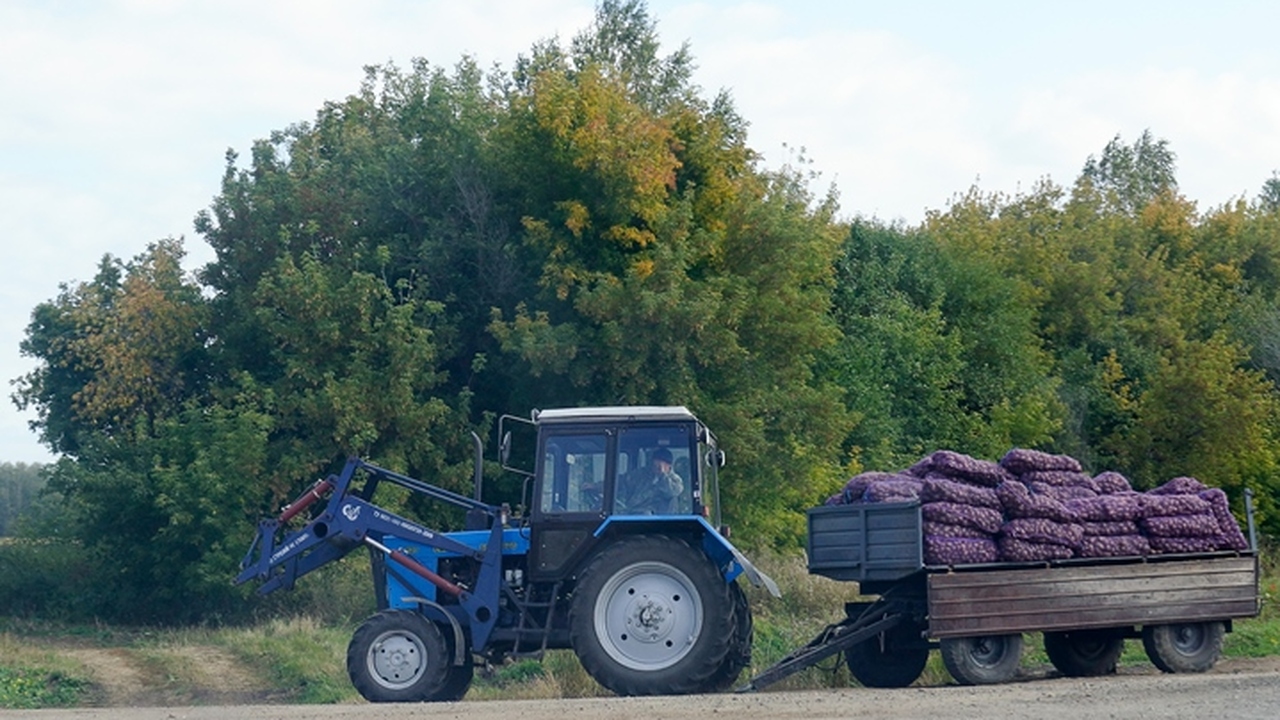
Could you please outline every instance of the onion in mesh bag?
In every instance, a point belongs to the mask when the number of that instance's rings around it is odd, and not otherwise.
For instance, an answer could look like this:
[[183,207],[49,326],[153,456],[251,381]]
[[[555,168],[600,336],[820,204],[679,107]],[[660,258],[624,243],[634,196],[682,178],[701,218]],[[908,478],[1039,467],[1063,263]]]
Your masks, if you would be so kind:
[[1073,548],[1079,547],[1083,537],[1083,528],[1077,524],[1058,522],[1043,518],[1018,518],[1006,522],[1002,527],[1001,532],[1005,536],[1029,542],[1061,545]]
[[1134,534],[1130,535],[1099,535],[1095,536],[1085,535],[1078,553],[1082,557],[1096,558],[1105,557],[1119,557],[1140,556],[1150,554],[1151,548],[1148,539],[1141,535]]
[[1149,494],[1156,495],[1184,495],[1188,494],[1195,495],[1209,488],[1196,479],[1191,477],[1177,477],[1149,491]]
[[1171,515],[1155,516],[1142,519],[1139,524],[1145,534],[1150,537],[1172,537],[1176,538],[1207,537],[1217,538],[1220,534],[1220,525],[1212,513],[1190,515]]
[[948,450],[939,450],[930,455],[930,466],[932,470],[987,487],[994,487],[1005,480],[1012,479],[1013,475],[995,462],[980,460],[964,454]]
[[1220,525],[1220,540],[1219,545],[1220,549],[1241,550],[1249,548],[1249,543],[1231,512],[1226,494],[1222,489],[1214,488],[1200,493],[1199,497],[1209,502],[1212,512]]
[[1084,521],[1080,523],[1086,537],[1095,536],[1120,536],[1141,535],[1141,531],[1137,522],[1130,520],[1120,520],[1116,521]]
[[1068,559],[1074,556],[1075,552],[1072,548],[1063,545],[1028,542],[1004,535],[997,541],[1001,559],[1006,561],[1021,562]]
[[996,490],[1007,516],[1011,518],[1046,518],[1062,522],[1075,522],[1076,514],[1070,510],[1067,504],[1045,495],[1035,495],[1022,483],[1015,480],[1002,483]]
[[992,534],[979,529],[963,525],[956,525],[928,520],[922,520],[921,527],[922,534],[928,536],[973,539],[992,539]]
[[919,480],[895,478],[876,481],[869,483],[861,499],[868,502],[887,502],[911,500],[918,499],[922,484]]
[[998,463],[1015,475],[1033,471],[1060,471],[1077,472],[1081,471],[1081,464],[1075,459],[1066,455],[1057,455],[1030,449],[1017,448],[1009,450]]
[[1096,491],[1092,477],[1082,472],[1060,471],[1031,471],[1019,475],[1018,479],[1025,484],[1038,483],[1061,487],[1083,487]]
[[1147,517],[1201,514],[1211,512],[1210,504],[1196,495],[1175,494],[1171,495],[1154,495],[1148,493],[1143,496],[1142,503],[1142,516]]
[[1034,494],[1047,496],[1062,502],[1069,500],[1097,497],[1098,493],[1086,487],[1080,486],[1055,486],[1037,482],[1030,482],[1027,487]]
[[993,535],[998,532],[1004,521],[1003,515],[999,511],[989,508],[984,508],[956,503],[940,502],[923,503],[921,507],[922,519],[952,525],[960,525],[977,529]]
[[929,565],[952,565],[986,563],[996,562],[999,558],[999,552],[995,541],[989,538],[958,538],[926,535],[923,539],[923,548],[924,562]]
[[1093,479],[1094,485],[1097,491],[1101,494],[1116,494],[1132,491],[1132,486],[1125,476],[1117,472],[1109,471],[1098,474]]
[[925,477],[920,494],[921,502],[951,502],[990,508],[998,510],[1002,509],[1001,502],[993,489],[953,481],[939,477]]
[[1067,501],[1064,505],[1081,521],[1108,521],[1135,520],[1143,515],[1143,495],[1136,493],[1103,495],[1099,497]]
[[1153,553],[1196,553],[1211,552],[1219,549],[1217,537],[1172,537],[1150,536],[1148,540]]

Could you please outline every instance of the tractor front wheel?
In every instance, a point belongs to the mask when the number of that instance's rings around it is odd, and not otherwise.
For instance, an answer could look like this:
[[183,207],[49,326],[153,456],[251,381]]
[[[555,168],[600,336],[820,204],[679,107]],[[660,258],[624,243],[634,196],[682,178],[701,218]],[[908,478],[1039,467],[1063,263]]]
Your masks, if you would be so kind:
[[405,610],[388,610],[373,615],[355,631],[348,647],[347,668],[351,681],[362,697],[371,702],[420,702],[458,699],[446,695],[457,694],[459,679],[454,675],[452,683],[448,645],[436,625],[418,613]]
[[638,536],[620,540],[604,549],[583,569],[573,594],[569,617],[572,647],[586,670],[597,682],[619,695],[685,694],[702,691],[719,681],[732,640],[741,633],[735,626],[735,605],[729,586],[704,554],[681,540],[663,536]]

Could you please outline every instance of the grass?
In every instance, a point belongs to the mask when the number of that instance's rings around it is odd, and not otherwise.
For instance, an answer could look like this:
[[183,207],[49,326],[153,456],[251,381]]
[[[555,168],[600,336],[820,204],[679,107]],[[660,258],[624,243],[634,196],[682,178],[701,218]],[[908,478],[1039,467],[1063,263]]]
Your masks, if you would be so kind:
[[0,708],[24,709],[70,707],[81,704],[91,697],[91,684],[79,666],[56,653],[25,642],[18,636],[6,631],[0,634]]

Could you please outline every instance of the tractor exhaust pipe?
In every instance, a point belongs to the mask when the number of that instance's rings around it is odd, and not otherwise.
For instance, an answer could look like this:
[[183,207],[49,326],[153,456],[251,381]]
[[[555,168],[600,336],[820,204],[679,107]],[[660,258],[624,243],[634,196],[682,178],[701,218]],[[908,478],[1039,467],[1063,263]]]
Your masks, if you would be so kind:
[[483,471],[482,465],[483,461],[483,444],[482,440],[478,434],[473,431],[471,433],[475,453],[474,460],[474,498],[477,502],[482,500]]

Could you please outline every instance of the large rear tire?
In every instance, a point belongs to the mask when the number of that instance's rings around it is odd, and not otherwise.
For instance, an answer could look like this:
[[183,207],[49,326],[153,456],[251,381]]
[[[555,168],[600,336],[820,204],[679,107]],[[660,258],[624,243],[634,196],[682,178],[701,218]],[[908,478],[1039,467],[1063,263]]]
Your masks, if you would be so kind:
[[1115,673],[1118,660],[1123,651],[1124,638],[1104,631],[1070,631],[1066,632],[1044,632],[1044,649],[1050,661],[1059,672],[1068,677],[1092,677]]
[[956,638],[948,638],[940,640],[940,649],[944,664],[950,674],[962,685],[995,684],[1005,682],[1014,677],[1020,665],[1023,643],[1021,634]]
[[638,536],[620,540],[600,552],[581,572],[571,601],[569,622],[572,647],[586,670],[598,683],[620,695],[684,694],[703,691],[722,668],[734,634],[734,606],[728,585],[705,555],[684,542],[664,536]]
[[871,688],[899,688],[909,686],[921,675],[928,661],[929,647],[921,638],[921,628],[914,623],[903,622],[846,650],[845,659],[852,676],[863,686]]
[[354,633],[348,648],[347,669],[353,686],[369,702],[413,702],[442,700],[450,672],[448,646],[435,624],[416,612],[401,610],[386,610],[378,613],[366,620]]
[[746,595],[737,582],[730,582],[729,588],[733,601],[734,622],[733,620],[734,635],[730,642],[728,651],[720,667],[712,676],[703,691],[712,693],[725,691],[731,687],[745,668],[750,667],[754,635],[753,628],[753,620]]
[[1166,673],[1195,673],[1207,671],[1215,665],[1221,653],[1225,629],[1223,622],[1205,622],[1147,626],[1142,631],[1143,646],[1149,658],[1157,668]]

